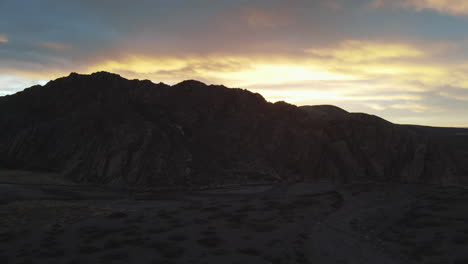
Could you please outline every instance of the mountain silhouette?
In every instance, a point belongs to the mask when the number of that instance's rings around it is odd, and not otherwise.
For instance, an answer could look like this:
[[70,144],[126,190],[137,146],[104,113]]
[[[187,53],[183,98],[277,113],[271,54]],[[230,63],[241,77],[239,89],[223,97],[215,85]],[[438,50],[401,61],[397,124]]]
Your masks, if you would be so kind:
[[466,130],[396,125],[375,116],[358,113],[349,113],[335,106],[307,106],[299,107],[283,102],[269,103],[260,94],[189,80],[171,86],[146,80],[128,80],[112,73],[99,72],[89,75],[73,74],[50,82],[43,86],[34,86],[12,95],[0,97],[0,167],[16,169],[56,171],[75,181],[122,186],[173,187],[195,187],[305,180],[332,180],[336,182],[369,181],[417,182],[443,184],[466,184],[467,147],[456,142],[466,142]]

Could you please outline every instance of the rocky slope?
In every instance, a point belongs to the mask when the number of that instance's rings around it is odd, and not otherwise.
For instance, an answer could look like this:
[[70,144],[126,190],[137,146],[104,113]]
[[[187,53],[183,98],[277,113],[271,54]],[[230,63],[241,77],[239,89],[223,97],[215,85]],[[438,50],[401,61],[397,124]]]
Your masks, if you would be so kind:
[[332,106],[297,107],[283,102],[269,103],[260,95],[244,90],[204,84],[196,81],[185,81],[173,86],[148,81],[128,80],[112,73],[100,72],[89,75],[72,74],[48,83],[44,86],[35,86],[10,96],[0,97],[0,167],[57,171],[77,181],[117,185],[161,187],[173,186],[182,187],[267,182],[307,179],[331,179],[342,182],[361,180],[378,180],[441,183],[463,183],[463,155],[454,154],[430,133],[423,132],[412,127],[395,125],[377,117],[364,114],[352,114]]

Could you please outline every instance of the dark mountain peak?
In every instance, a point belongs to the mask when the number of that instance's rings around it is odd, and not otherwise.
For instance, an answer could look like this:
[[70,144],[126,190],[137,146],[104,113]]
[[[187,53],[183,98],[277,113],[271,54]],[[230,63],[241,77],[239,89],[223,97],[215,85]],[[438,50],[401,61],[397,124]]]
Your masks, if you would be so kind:
[[204,83],[203,82],[191,79],[189,80],[185,80],[181,82],[174,85],[173,87],[182,87],[193,88],[206,87],[208,86]]
[[195,80],[186,80],[172,86],[175,93],[178,93],[181,100],[190,105],[194,103],[196,104],[203,102],[207,108],[216,105],[223,108],[230,107],[244,107],[249,105],[251,106],[259,104],[265,104],[266,102],[264,98],[260,94],[252,92],[248,90],[239,88],[229,88],[223,85],[208,85],[202,82]]
[[89,76],[96,78],[109,78],[120,79],[124,79],[124,78],[117,74],[104,71],[101,71],[93,73]]
[[79,77],[90,78],[119,78],[124,79],[124,78],[117,74],[104,71],[99,71],[89,74],[82,74],[74,72],[71,72],[68,76],[58,79],[64,79],[62,78],[68,79],[66,78],[71,78],[71,79]]
[[324,104],[326,105],[320,105],[304,106],[300,106],[303,108],[307,108],[321,110],[327,111],[338,112],[345,114],[350,113],[345,110],[339,107],[332,105],[328,105]]
[[315,105],[313,106],[301,106],[300,109],[306,111],[309,115],[310,117],[320,119],[339,119],[348,118],[350,115],[350,113],[336,106],[330,105]]
[[67,76],[56,79],[51,81],[47,84],[44,86],[48,86],[49,84],[61,86],[65,83],[68,85],[76,85],[83,82],[87,83],[91,83],[91,81],[96,81],[101,80],[99,81],[116,80],[121,81],[128,80],[124,78],[117,74],[112,73],[104,71],[98,71],[100,72],[96,72],[89,74],[82,74],[74,72],[72,72]]
[[370,115],[350,113],[332,105],[305,106],[299,107],[284,102],[268,103],[261,95],[242,89],[233,89],[220,85],[207,85],[197,80],[187,80],[172,86],[137,80],[129,80],[108,72],[99,72],[88,75],[76,73],[1,99],[0,112],[9,114],[0,116],[0,166],[21,169],[36,169],[58,171],[75,180],[120,185],[138,185],[154,187],[171,186],[182,187],[273,182],[279,180],[316,179],[329,179],[340,182],[367,180],[419,181],[429,183],[463,183],[467,161],[461,154],[456,160],[415,129],[399,126]]

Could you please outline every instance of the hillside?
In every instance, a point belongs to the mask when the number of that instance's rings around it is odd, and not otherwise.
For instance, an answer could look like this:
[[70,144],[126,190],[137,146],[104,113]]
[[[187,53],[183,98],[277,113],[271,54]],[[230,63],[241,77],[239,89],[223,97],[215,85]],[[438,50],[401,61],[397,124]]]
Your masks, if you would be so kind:
[[71,74],[42,86],[35,86],[13,95],[0,97],[0,168],[35,170],[57,172],[74,181],[124,186],[159,187],[175,187],[179,188],[286,181],[327,179],[339,182],[359,181],[363,180],[449,184],[465,183],[464,151],[451,151],[454,147],[422,128],[396,125],[371,115],[349,113],[334,106],[317,106],[299,107],[282,102],[268,103],[262,96],[245,90],[205,84],[191,80],[171,86],[162,83],[156,84],[149,81],[128,80],[112,73],[100,72],[89,75]]

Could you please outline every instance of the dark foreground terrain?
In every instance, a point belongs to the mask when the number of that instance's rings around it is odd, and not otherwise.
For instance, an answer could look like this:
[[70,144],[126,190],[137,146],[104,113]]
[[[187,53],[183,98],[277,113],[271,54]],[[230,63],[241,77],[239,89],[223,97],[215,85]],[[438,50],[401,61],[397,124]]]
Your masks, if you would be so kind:
[[442,187],[426,185],[385,184],[358,183],[345,185],[336,185],[328,183],[302,183],[232,188],[181,193],[152,195],[148,193],[125,192],[90,186],[70,185],[58,185],[50,181],[42,184],[4,183],[0,185],[2,195],[0,209],[0,263],[458,263],[468,263],[468,190],[452,187]]
[[468,189],[468,129],[426,127],[394,124],[375,116],[349,112],[333,106],[295,106],[283,102],[269,103],[262,96],[245,90],[188,81],[173,85],[126,79],[112,73],[100,72],[89,75],[72,74],[40,86],[35,86],[13,95],[0,97],[0,255],[0,263],[319,263],[385,264],[390,263],[468,263]]

